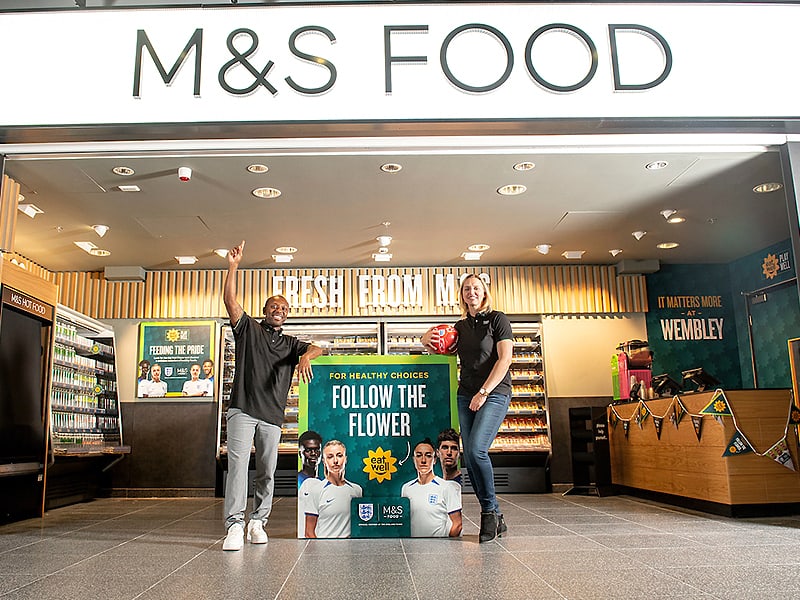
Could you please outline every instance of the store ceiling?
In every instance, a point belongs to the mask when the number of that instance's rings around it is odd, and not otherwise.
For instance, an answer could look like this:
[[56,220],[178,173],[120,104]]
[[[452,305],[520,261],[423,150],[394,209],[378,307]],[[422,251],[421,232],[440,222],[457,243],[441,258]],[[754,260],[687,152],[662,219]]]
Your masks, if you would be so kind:
[[[243,267],[275,267],[272,256],[280,245],[297,247],[291,267],[352,267],[447,266],[466,264],[461,255],[471,244],[489,244],[478,265],[615,264],[622,260],[658,259],[664,263],[725,263],[790,237],[784,191],[755,195],[753,187],[763,182],[783,182],[780,157],[775,147],[734,144],[729,137],[690,143],[680,137],[645,146],[608,137],[586,140],[555,137],[548,140],[511,138],[366,139],[218,143],[212,148],[181,144],[182,149],[143,150],[130,144],[95,147],[82,153],[8,153],[5,172],[21,184],[25,201],[45,211],[34,218],[18,213],[15,251],[52,271],[100,271],[106,266],[140,266],[148,270],[225,268],[227,263],[212,250],[246,241]],[[390,263],[375,263],[371,257],[379,248],[377,235],[392,235]],[[76,247],[74,241],[89,241],[112,254],[97,258]],[[278,199],[260,199],[250,193],[262,185],[282,190]],[[497,187],[522,183],[528,190],[519,196],[498,196]],[[674,208],[687,221],[671,226],[659,212]],[[194,266],[179,267],[174,256],[193,255],[200,259]],[[254,162],[269,166],[266,174],[250,174],[245,168]],[[131,167],[136,174],[125,178],[112,173],[113,166]],[[177,172],[182,165],[193,169],[191,181],[180,182]],[[381,164],[399,163],[403,169],[391,175],[380,171]],[[524,160],[536,163],[531,171],[517,172],[512,166]],[[581,260],[565,260],[563,251],[585,250]],[[661,159],[669,164],[661,170],[647,170],[644,165]],[[105,224],[110,231],[101,239],[90,227]],[[552,244],[549,255],[537,253],[536,244]],[[119,191],[119,185],[138,185],[139,193]],[[657,249],[660,242],[678,242],[674,250]],[[647,231],[638,242],[631,232]],[[614,258],[610,249],[623,250]]]

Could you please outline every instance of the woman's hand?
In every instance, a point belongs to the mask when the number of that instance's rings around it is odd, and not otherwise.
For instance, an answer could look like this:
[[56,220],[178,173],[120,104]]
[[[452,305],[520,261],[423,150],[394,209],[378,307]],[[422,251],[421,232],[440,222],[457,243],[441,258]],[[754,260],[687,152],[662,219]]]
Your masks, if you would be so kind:
[[436,353],[438,347],[439,339],[439,331],[437,327],[433,326],[422,335],[421,340],[422,345],[424,346],[429,353]]

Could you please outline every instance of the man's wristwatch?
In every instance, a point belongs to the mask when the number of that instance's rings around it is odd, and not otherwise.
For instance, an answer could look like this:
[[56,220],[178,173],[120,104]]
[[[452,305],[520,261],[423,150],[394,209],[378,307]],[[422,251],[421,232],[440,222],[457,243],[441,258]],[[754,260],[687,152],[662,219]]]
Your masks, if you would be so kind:
[[479,393],[481,396],[486,397],[490,394],[489,393],[484,387],[480,388]]

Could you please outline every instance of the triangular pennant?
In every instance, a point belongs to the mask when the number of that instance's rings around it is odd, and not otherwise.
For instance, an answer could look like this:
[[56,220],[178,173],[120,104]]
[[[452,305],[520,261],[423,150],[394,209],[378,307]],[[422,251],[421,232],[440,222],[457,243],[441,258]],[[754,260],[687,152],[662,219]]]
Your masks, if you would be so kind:
[[628,438],[629,431],[630,425],[630,420],[622,420],[624,432],[626,438]]
[[684,415],[688,413],[682,403],[679,396],[675,396],[674,400],[675,400],[674,406],[675,410],[675,423],[677,429]]
[[794,401],[790,409],[789,423],[795,425],[800,425],[800,409]]
[[722,456],[727,457],[754,452],[753,448],[744,436],[739,430],[736,430],[728,444],[725,451]]
[[701,438],[702,422],[702,416],[695,415],[691,415],[690,414],[696,436],[699,442]]
[[724,425],[722,418],[722,416],[718,415],[714,415],[713,417],[718,424],[723,425]]
[[768,456],[780,464],[794,471],[796,470],[793,461],[791,454],[789,451],[787,440],[785,436],[764,453],[764,456]]
[[659,439],[660,440],[662,428],[663,421],[663,417],[659,417],[653,416],[653,421],[656,431],[658,440]]
[[640,401],[637,412],[637,422],[641,428],[644,422],[651,413],[649,409],[645,403]]
[[616,428],[616,426],[619,420],[618,416],[616,412],[612,406],[611,414],[609,420],[612,429]]
[[717,389],[712,396],[710,401],[699,413],[703,414],[725,416],[733,416],[726,397],[721,389]]

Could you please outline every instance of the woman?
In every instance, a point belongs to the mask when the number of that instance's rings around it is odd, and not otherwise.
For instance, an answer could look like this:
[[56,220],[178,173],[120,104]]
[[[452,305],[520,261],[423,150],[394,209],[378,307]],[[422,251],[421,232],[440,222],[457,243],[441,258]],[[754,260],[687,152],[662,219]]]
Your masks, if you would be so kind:
[[[489,449],[506,415],[510,403],[511,381],[509,370],[512,361],[513,339],[510,321],[504,313],[492,309],[491,295],[482,279],[475,275],[468,275],[461,283],[459,299],[464,317],[454,325],[458,333],[457,353],[460,360],[460,372],[457,400],[464,459],[473,488],[481,506],[480,542],[487,542],[507,531],[495,493],[494,476]],[[435,326],[422,335],[422,343],[430,352],[435,352],[438,336]]]
[[305,512],[305,537],[310,538],[335,538],[350,537],[350,514],[351,498],[362,496],[362,488],[357,484],[345,480],[346,448],[340,440],[331,440],[323,446],[322,456],[325,473],[325,480],[308,479],[304,481],[299,490],[299,501],[301,510]]

